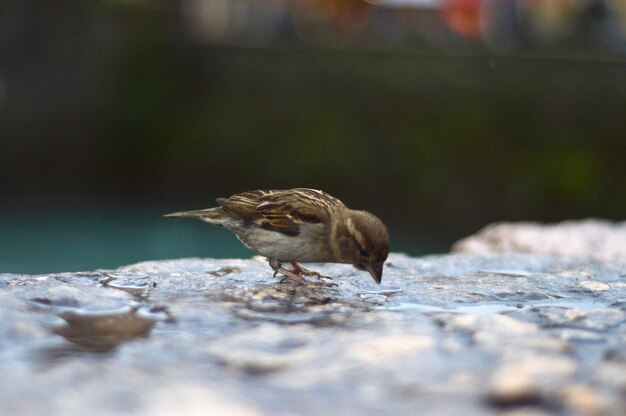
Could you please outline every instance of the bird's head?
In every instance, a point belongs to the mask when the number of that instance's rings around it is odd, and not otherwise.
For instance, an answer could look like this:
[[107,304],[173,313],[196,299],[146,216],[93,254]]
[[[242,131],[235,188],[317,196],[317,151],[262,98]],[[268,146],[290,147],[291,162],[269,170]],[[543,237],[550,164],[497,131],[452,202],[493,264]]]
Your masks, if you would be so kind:
[[331,241],[332,249],[338,262],[354,265],[357,269],[367,271],[371,274],[376,283],[380,284],[382,278],[383,266],[389,251],[389,240],[387,228],[379,218],[365,211],[348,210],[345,215],[341,215],[333,225]]

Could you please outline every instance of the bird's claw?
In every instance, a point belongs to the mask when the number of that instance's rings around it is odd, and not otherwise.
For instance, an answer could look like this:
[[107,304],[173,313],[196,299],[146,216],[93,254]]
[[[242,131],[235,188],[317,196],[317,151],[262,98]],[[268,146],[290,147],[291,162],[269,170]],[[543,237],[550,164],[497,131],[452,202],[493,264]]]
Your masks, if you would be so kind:
[[[317,272],[305,269],[295,262],[291,262],[293,270],[286,269],[278,264],[273,265],[274,269],[274,278],[279,272],[284,276],[280,281],[280,283],[285,283],[290,282],[301,285],[306,284],[328,287],[335,287],[339,285],[331,282],[324,282],[323,279],[333,280],[332,278],[321,274]],[[319,281],[311,281],[302,276],[311,276],[316,277]]]
[[324,279],[329,280],[333,280],[332,277],[327,276],[319,274],[318,275],[317,273],[316,278],[323,281]]
[[329,279],[327,280],[332,280],[332,278],[328,276],[323,275],[317,272],[304,269],[301,269],[299,274],[304,274],[302,275],[314,277],[320,280]]
[[325,279],[332,280],[332,278],[328,276],[323,275],[318,272],[306,269],[295,262],[292,262],[292,265],[294,268],[293,272],[299,275],[309,276],[317,278],[319,280],[323,280]]

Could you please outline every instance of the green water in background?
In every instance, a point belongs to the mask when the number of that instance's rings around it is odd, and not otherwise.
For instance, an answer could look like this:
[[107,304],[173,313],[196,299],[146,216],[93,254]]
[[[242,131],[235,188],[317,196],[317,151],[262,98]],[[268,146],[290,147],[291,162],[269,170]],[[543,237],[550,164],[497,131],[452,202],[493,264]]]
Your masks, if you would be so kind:
[[189,257],[249,257],[253,254],[225,230],[203,224],[198,221],[178,221],[162,218],[159,212],[145,211],[64,214],[56,213],[38,217],[26,217],[17,215],[0,221],[0,272],[25,273],[29,274],[111,268],[148,260]]
[[[192,220],[163,218],[162,214],[169,211],[150,208],[130,210],[82,210],[73,212],[13,213],[0,217],[0,273],[16,273],[35,274],[57,272],[84,271],[106,268],[114,268],[143,261],[195,257],[212,258],[250,258],[254,253],[241,244],[233,234],[224,229]],[[392,250],[416,254],[445,250],[445,244],[423,244],[399,237],[392,243]]]

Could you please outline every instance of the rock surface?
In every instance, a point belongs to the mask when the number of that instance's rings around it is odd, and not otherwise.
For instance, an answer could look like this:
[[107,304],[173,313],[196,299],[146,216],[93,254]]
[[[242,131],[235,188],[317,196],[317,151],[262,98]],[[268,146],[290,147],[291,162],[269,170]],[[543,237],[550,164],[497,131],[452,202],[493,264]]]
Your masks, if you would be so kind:
[[280,284],[266,264],[256,260],[229,260],[191,259],[140,263],[115,270],[33,276],[2,274],[0,280],[0,415],[94,415],[113,414],[136,415],[281,415],[314,414],[369,415],[457,414],[462,415],[517,414],[623,414],[626,404],[626,266],[622,263],[559,258],[534,254],[448,255],[413,258],[393,253],[386,266],[383,285],[377,287],[366,274],[343,265],[321,265],[314,269],[335,277],[336,288]]
[[482,254],[516,252],[548,254],[571,257],[585,257],[600,261],[623,261],[626,257],[626,222],[614,223],[609,221],[594,219],[588,219],[579,221],[565,221],[560,223],[548,225],[528,222],[512,223],[498,223],[489,225],[475,234],[459,241],[453,246],[453,252],[464,253]]

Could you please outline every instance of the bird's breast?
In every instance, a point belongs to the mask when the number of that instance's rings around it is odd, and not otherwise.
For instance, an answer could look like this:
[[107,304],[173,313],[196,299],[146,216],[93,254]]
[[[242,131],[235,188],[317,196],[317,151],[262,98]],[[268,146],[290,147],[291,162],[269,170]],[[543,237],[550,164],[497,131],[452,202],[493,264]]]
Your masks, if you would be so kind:
[[302,224],[298,236],[292,236],[254,226],[247,228],[241,228],[236,233],[238,238],[247,246],[263,256],[276,259],[285,262],[289,261],[308,262],[331,262],[335,261],[334,257],[328,241],[328,230],[324,224],[319,223],[317,224]]

